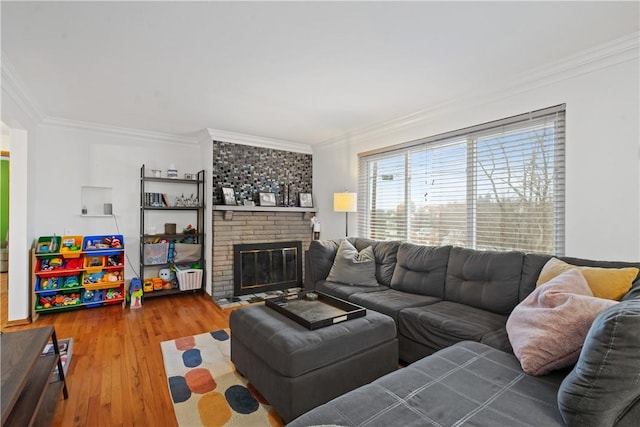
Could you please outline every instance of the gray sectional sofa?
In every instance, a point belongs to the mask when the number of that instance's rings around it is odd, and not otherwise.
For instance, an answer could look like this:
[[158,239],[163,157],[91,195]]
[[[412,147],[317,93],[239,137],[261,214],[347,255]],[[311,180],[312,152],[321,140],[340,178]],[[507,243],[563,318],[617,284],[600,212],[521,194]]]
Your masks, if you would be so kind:
[[[315,290],[345,299],[392,317],[396,321],[400,360],[410,365],[344,395],[305,414],[292,422],[293,427],[325,424],[386,426],[459,425],[500,426],[527,425],[639,426],[640,415],[640,275],[621,302],[603,312],[592,325],[576,366],[536,377],[525,374],[511,349],[505,327],[508,316],[517,304],[535,289],[536,281],[544,265],[553,256],[515,252],[478,251],[450,246],[430,247],[406,243],[350,238],[351,242],[359,251],[371,245],[375,257],[377,286],[359,286],[327,281],[340,241],[336,240],[313,241],[307,253],[305,290]],[[564,261],[574,265],[611,268],[640,267],[640,263],[596,261],[564,257]]]

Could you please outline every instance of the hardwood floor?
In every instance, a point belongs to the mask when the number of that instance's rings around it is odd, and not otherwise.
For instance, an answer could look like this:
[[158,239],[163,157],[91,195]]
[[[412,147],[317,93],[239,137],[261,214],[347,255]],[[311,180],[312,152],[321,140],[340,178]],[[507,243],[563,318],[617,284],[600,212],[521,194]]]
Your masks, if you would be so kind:
[[68,373],[69,398],[65,400],[60,397],[51,426],[177,426],[164,372],[160,342],[181,337],[220,329],[228,327],[228,313],[221,310],[205,295],[196,294],[173,297],[147,299],[140,310],[122,309],[120,305],[42,315],[34,322],[28,325],[3,328],[7,332],[49,325],[55,326],[58,338],[74,337],[73,355]]

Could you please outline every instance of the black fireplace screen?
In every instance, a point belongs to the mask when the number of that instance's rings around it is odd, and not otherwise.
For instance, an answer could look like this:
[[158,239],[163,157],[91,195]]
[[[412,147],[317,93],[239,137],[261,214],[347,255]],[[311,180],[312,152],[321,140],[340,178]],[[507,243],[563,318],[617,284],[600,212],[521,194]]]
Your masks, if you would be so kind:
[[302,266],[301,241],[246,244],[234,245],[234,295],[244,295],[301,286]]

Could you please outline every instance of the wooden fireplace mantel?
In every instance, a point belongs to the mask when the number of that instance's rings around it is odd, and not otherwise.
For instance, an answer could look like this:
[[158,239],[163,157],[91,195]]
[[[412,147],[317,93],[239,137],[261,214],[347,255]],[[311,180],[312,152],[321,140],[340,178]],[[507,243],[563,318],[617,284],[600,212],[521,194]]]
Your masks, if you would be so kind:
[[224,211],[224,220],[232,220],[233,216],[233,212],[237,211],[252,212],[299,212],[303,214],[303,218],[306,220],[310,219],[316,211],[316,208],[290,207],[255,206],[222,205],[213,205],[213,211]]

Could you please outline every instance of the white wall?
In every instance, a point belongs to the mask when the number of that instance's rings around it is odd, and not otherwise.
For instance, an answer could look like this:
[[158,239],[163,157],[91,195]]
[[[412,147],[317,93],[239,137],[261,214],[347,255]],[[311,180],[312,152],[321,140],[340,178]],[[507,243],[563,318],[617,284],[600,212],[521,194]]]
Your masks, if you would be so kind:
[[[75,126],[69,122],[49,124],[36,121],[27,115],[22,107],[3,92],[2,120],[12,129],[11,171],[9,307],[8,321],[26,319],[30,316],[29,297],[31,291],[29,259],[29,251],[37,236],[73,234],[120,234],[124,236],[127,257],[129,261],[125,267],[126,279],[139,274],[139,228],[140,168],[144,163],[148,169],[158,168],[164,171],[173,164],[181,174],[210,168],[211,158],[203,155],[207,149],[192,140],[172,140],[165,135],[140,132],[128,133],[124,130],[105,127]],[[112,187],[113,217],[81,217],[81,186]],[[158,230],[162,230],[165,222],[177,222],[179,227],[195,222],[195,217],[178,219],[168,214],[153,217]]]
[[[34,153],[34,165],[29,177],[35,181],[37,187],[29,199],[37,201],[34,223],[34,236],[55,235],[123,234],[125,242],[126,255],[133,267],[126,265],[125,276],[129,278],[139,275],[139,228],[140,168],[144,163],[147,169],[161,169],[164,174],[171,164],[178,169],[180,177],[185,172],[196,172],[204,167],[205,159],[198,144],[141,138],[106,132],[97,132],[58,126],[41,126],[38,130],[37,144]],[[113,217],[81,217],[81,186],[112,187]],[[163,230],[165,222],[176,222],[178,229],[196,221],[195,215],[187,216],[179,213],[147,216],[147,225],[153,223],[159,233]],[[169,194],[185,190],[181,188],[171,187],[164,189]]]
[[[314,186],[324,238],[340,238],[344,232],[344,215],[332,212],[330,195],[346,186],[355,189],[357,185],[357,153],[417,139],[559,104],[566,103],[566,255],[596,259],[636,261],[640,260],[640,68],[636,51],[635,57],[599,68],[593,66],[582,73],[575,70],[569,75],[536,85],[531,83],[526,91],[516,89],[490,97],[488,102],[475,100],[466,106],[459,102],[455,107],[381,135],[363,135],[314,148],[313,155]],[[355,213],[349,234],[355,234]]]
[[7,318],[9,322],[20,321],[28,318],[30,314],[29,300],[30,290],[29,284],[31,279],[30,264],[30,249],[33,238],[33,203],[29,200],[29,196],[32,192],[34,185],[27,172],[32,164],[32,158],[30,148],[35,145],[36,127],[34,116],[24,108],[14,94],[6,91],[5,77],[3,72],[2,101],[2,121],[9,129],[9,137],[11,141],[9,236],[8,308]]

